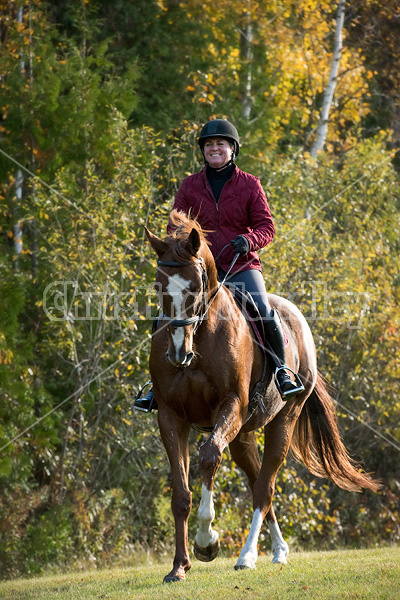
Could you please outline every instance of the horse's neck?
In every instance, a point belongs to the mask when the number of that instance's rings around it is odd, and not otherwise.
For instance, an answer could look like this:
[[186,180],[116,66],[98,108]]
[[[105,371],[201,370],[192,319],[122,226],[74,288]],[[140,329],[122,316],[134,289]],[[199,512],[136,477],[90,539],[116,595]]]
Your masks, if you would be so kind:
[[214,288],[210,287],[210,292],[215,295],[211,297],[210,306],[208,312],[208,320],[210,331],[215,332],[216,329],[220,327],[226,328],[225,327],[232,322],[232,311],[238,310],[232,296],[224,286],[219,287],[221,283],[217,282]]

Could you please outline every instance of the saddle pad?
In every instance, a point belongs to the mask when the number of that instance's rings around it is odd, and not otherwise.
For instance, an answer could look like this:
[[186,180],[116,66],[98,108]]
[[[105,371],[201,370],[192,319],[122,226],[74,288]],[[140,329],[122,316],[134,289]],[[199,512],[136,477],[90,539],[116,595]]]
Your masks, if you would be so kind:
[[239,288],[229,282],[225,282],[225,286],[230,290],[238,306],[250,324],[258,342],[264,349],[264,343],[265,335],[262,318],[258,308],[250,294],[246,291]]
[[[229,282],[225,282],[225,286],[231,291],[238,306],[250,324],[258,342],[265,351],[265,332],[261,315],[257,306],[249,292],[248,292],[237,287],[233,284]],[[283,333],[285,346],[289,346],[289,341],[284,330]]]

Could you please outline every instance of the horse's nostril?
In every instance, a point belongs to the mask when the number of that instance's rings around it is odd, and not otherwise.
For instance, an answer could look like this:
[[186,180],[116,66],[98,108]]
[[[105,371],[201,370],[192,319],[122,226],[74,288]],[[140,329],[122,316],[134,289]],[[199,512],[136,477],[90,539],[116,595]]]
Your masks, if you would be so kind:
[[182,358],[184,359],[180,359],[172,355],[167,351],[166,354],[167,359],[174,365],[178,367],[186,367],[190,365],[194,357],[194,352],[189,352]]

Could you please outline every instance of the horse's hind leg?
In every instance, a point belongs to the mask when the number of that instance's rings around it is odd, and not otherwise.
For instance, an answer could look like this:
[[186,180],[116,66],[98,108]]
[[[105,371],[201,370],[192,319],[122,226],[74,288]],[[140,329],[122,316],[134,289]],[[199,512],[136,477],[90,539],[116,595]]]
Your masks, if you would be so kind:
[[283,539],[274,511],[272,503],[270,509],[266,516],[268,526],[272,543],[272,552],[273,554],[272,563],[277,564],[287,564],[287,557],[289,553],[289,548],[287,542]]
[[[265,444],[263,460],[260,473],[254,486],[253,500],[254,514],[248,538],[241,552],[235,568],[254,568],[257,560],[257,545],[259,535],[264,518],[268,515],[270,519],[269,526],[273,542],[274,554],[274,562],[284,562],[287,552],[287,547],[280,533],[272,507],[272,501],[274,492],[276,475],[289,449],[295,423],[300,412],[300,407],[288,403],[285,407],[265,428]],[[275,560],[275,546],[277,551]]]
[[[244,471],[247,477],[251,491],[254,492],[254,485],[259,476],[261,468],[261,462],[258,448],[254,432],[240,433],[229,445],[232,458],[237,465]],[[272,543],[272,548],[273,556],[272,563],[279,564],[286,564],[286,560],[289,550],[287,543],[283,539],[274,511],[272,504],[266,516]]]
[[245,473],[248,479],[249,486],[252,491],[254,490],[254,485],[259,475],[261,467],[261,462],[254,432],[249,432],[247,433],[239,433],[237,437],[229,444],[232,459]]

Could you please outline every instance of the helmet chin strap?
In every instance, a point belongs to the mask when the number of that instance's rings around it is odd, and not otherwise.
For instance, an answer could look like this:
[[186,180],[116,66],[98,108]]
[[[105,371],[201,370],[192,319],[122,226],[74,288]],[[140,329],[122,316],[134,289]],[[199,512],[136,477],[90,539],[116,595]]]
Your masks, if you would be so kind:
[[211,169],[212,169],[219,172],[223,170],[232,164],[234,164],[234,158],[233,156],[230,160],[221,167],[217,168],[213,167],[204,159],[205,165]]

